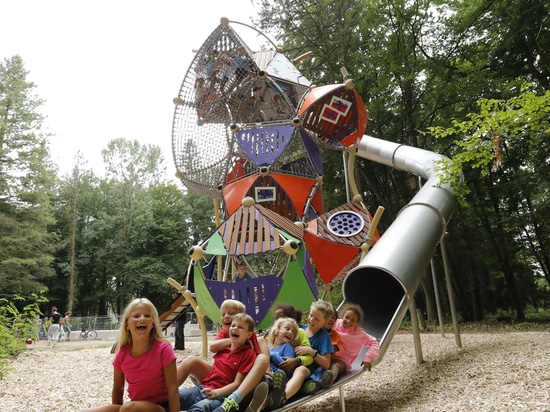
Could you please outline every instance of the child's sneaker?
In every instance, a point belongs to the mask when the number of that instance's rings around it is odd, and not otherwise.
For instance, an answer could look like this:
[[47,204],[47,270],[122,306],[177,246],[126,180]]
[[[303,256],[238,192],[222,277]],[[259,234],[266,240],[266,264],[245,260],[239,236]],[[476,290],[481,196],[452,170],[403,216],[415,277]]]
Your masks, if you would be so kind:
[[281,370],[278,370],[273,373],[273,388],[271,393],[269,397],[269,409],[278,409],[285,401],[285,392],[287,380],[287,377],[285,372]]
[[269,385],[265,382],[260,382],[253,392],[253,396],[251,401],[245,412],[260,412],[267,398],[269,390]]
[[320,383],[317,381],[312,379],[308,379],[302,386],[300,390],[301,393],[305,395],[311,395],[318,391],[320,388]]
[[200,386],[200,384],[197,379],[192,373],[191,375],[190,373],[189,378],[196,387]]
[[325,370],[323,373],[320,383],[320,387],[321,389],[325,389],[332,385],[333,379],[333,375],[331,371],[329,370]]
[[225,398],[224,402],[217,408],[212,411],[215,412],[235,412],[239,410],[239,404],[234,400],[229,398]]

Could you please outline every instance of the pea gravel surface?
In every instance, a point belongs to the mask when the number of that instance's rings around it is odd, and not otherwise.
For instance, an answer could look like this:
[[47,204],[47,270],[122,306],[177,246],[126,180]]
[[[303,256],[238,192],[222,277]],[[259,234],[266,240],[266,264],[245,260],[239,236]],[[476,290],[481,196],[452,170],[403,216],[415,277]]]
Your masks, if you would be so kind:
[[[535,331],[513,331],[501,330],[482,332],[460,332],[462,347],[458,347],[453,333],[421,333],[423,363],[417,364],[412,333],[404,331],[395,335],[382,361],[370,372],[365,373],[344,387],[346,411],[350,412],[371,411],[428,411],[447,412],[470,411],[533,411],[550,412],[550,327]],[[97,340],[89,342],[71,341],[61,342],[52,347],[45,342],[39,342],[28,346],[10,365],[11,370],[0,383],[0,410],[12,412],[26,411],[57,412],[77,411],[82,408],[97,406],[110,403],[113,355],[109,352],[114,340]],[[296,412],[340,411],[339,390],[334,390],[295,409]],[[201,343],[197,338],[186,341],[186,351],[176,351],[179,361],[192,354],[200,355]],[[191,386],[189,381],[182,386]]]

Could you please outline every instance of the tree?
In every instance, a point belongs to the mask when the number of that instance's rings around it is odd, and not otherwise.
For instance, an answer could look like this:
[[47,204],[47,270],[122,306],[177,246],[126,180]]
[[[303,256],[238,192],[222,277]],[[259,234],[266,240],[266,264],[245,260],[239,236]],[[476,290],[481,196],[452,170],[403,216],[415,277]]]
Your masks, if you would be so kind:
[[[520,96],[521,84],[531,82],[533,93],[540,95],[548,88],[550,33],[547,25],[550,3],[536,0],[490,1],[455,1],[393,0],[383,2],[310,0],[302,1],[258,1],[262,8],[258,19],[262,28],[276,27],[275,35],[291,58],[311,49],[315,59],[299,63],[304,75],[318,85],[339,81],[337,70],[342,64],[346,66],[370,112],[367,133],[385,139],[441,153],[453,159],[448,170],[450,181],[459,175],[463,166],[466,185],[455,186],[470,191],[456,213],[465,220],[451,220],[452,234],[448,236],[447,248],[466,260],[452,258],[451,274],[466,319],[482,319],[486,310],[493,312],[498,308],[514,308],[521,320],[529,294],[536,282],[533,273],[545,274],[548,232],[544,223],[547,219],[547,145],[541,129],[533,135],[533,122],[547,126],[547,111],[533,111],[531,116],[513,110],[507,120],[493,114],[492,122],[504,127],[495,135],[488,127],[471,128],[465,123],[462,130],[453,122],[475,121],[478,111],[477,102],[482,97],[480,118],[493,111],[492,107],[513,98],[526,99],[525,105],[545,105],[527,96]],[[358,159],[358,185],[369,207],[384,206],[386,211],[379,227],[382,231],[412,195],[403,173]],[[325,154],[325,204],[334,206],[343,202],[341,167],[336,153]],[[489,169],[502,158],[512,167],[491,173]],[[520,136],[518,143],[511,147],[508,138],[514,135]],[[518,187],[530,175],[532,184]],[[432,130],[447,130],[447,134],[429,132]],[[506,132],[515,117],[518,123]],[[474,169],[475,162],[483,169]]]
[[[545,222],[548,217],[548,196],[550,185],[548,181],[550,152],[548,117],[550,113],[550,90],[539,96],[527,87],[517,96],[506,100],[482,99],[478,102],[479,112],[469,114],[466,120],[453,122],[453,126],[448,128],[437,127],[431,130],[436,137],[454,136],[455,140],[455,151],[447,166],[449,180],[465,200],[476,209],[476,215],[487,232],[492,234],[486,238],[492,243],[493,255],[497,258],[494,262],[504,276],[519,320],[524,318],[523,310],[527,297],[523,290],[528,290],[535,281],[532,275],[536,272],[542,273],[550,286],[549,231]],[[465,170],[469,178],[463,183],[454,179],[460,170]],[[526,250],[528,259],[532,266],[525,265]]]
[[50,160],[46,137],[41,132],[42,116],[38,111],[43,102],[34,93],[35,85],[27,80],[27,72],[20,56],[15,56],[0,63],[0,281],[2,285],[2,294],[8,298],[16,294],[40,293],[46,280],[54,274],[51,267],[56,237],[48,230],[54,223],[51,201],[55,172]]
[[58,281],[54,282],[50,288],[51,297],[52,301],[60,307],[64,307],[69,311],[74,311],[75,300],[79,273],[87,259],[88,254],[82,250],[84,243],[83,232],[90,223],[96,219],[98,192],[98,179],[88,167],[83,155],[79,152],[75,157],[72,172],[62,178],[59,185],[56,205],[57,229],[60,234],[60,241],[55,263],[59,274]]

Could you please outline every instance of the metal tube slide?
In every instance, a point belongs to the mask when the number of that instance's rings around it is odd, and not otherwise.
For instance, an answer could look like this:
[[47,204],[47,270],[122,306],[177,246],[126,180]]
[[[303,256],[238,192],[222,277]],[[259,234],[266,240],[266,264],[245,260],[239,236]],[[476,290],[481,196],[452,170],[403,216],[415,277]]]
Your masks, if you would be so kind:
[[441,185],[437,162],[445,157],[434,153],[364,135],[358,146],[357,156],[419,176],[427,181],[413,199],[401,211],[395,220],[359,264],[347,274],[343,282],[343,290],[344,302],[358,303],[366,313],[362,325],[368,332],[379,339],[381,348],[380,356],[377,362],[381,360],[393,336],[397,330],[408,308],[410,299],[415,293],[429,263],[435,248],[446,232],[447,222],[455,206],[455,200],[453,192],[449,185]]

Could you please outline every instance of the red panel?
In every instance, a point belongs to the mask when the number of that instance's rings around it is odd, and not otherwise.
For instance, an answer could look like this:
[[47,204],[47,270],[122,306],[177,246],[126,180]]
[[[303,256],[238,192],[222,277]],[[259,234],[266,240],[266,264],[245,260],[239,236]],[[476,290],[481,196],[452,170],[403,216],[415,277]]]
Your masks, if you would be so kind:
[[230,184],[226,186],[222,189],[222,193],[227,211],[227,215],[232,215],[241,205],[242,201],[250,187],[255,181],[258,175],[253,175],[246,178],[240,180],[236,182]]
[[304,241],[317,270],[324,283],[328,283],[337,277],[340,273],[360,252],[359,248],[342,245],[326,240],[320,238],[312,234],[308,224],[308,228],[304,235]]

